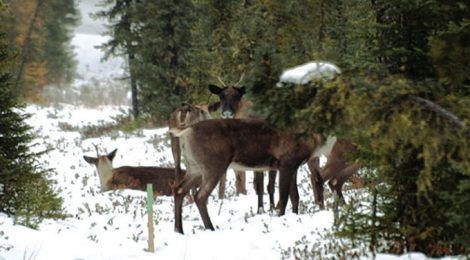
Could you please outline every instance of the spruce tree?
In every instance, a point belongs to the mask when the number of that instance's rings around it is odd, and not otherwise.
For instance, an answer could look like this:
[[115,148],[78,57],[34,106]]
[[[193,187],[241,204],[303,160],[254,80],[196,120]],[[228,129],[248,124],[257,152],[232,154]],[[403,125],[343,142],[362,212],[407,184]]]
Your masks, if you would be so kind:
[[[53,193],[51,181],[46,178],[49,171],[42,168],[38,162],[39,154],[30,152],[30,144],[33,138],[30,132],[30,127],[23,121],[28,117],[19,111],[18,97],[13,91],[14,85],[13,70],[17,63],[17,57],[14,53],[6,36],[6,28],[1,25],[0,30],[0,165],[3,165],[0,169],[0,211],[14,217],[17,223],[23,224],[35,228],[45,218],[52,218],[63,217],[61,205],[62,201]],[[1,16],[2,20],[10,16],[6,5],[0,0]]]
[[45,11],[47,19],[45,21],[46,35],[44,45],[44,51],[43,58],[46,62],[47,74],[47,83],[63,88],[72,82],[76,73],[76,62],[74,58],[73,50],[70,45],[72,37],[71,30],[78,22],[79,14],[74,0],[54,0],[49,2]]
[[[359,40],[350,47],[346,45],[342,63],[343,75],[331,82],[316,81],[304,86],[275,87],[276,68],[271,66],[277,54],[264,55],[265,61],[259,67],[251,89],[256,103],[263,107],[267,114],[269,122],[278,127],[294,127],[325,135],[338,135],[350,139],[359,146],[358,152],[355,156],[368,170],[371,200],[352,207],[346,216],[342,232],[371,243],[372,249],[400,253],[413,250],[436,256],[447,254],[469,253],[468,243],[469,225],[463,220],[468,218],[468,184],[470,179],[469,136],[468,120],[463,120],[470,117],[469,73],[468,54],[469,25],[468,8],[465,4],[454,5],[448,1],[391,1],[362,1],[358,7],[349,7],[347,19],[337,16],[325,22],[325,33],[335,33],[322,39],[328,39],[329,48],[341,50],[342,42],[333,40],[338,29],[335,24],[351,23],[359,26],[346,31],[345,38]],[[334,60],[338,56],[333,52],[325,58]]]

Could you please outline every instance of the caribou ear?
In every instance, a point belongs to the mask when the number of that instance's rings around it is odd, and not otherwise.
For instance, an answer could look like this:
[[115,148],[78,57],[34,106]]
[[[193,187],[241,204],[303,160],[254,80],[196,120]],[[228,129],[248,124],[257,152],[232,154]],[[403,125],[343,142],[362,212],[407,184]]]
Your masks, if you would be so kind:
[[211,84],[209,84],[208,88],[210,92],[216,95],[219,95],[221,92],[222,90],[223,89],[215,85]]
[[97,158],[87,156],[83,156],[84,160],[90,164],[92,164],[96,165],[98,160]]
[[245,86],[241,86],[243,87],[239,87],[239,91],[241,95],[244,95],[246,92]]
[[116,154],[117,150],[117,148],[115,149],[110,153],[107,155],[107,156],[110,161],[114,161],[113,160]]

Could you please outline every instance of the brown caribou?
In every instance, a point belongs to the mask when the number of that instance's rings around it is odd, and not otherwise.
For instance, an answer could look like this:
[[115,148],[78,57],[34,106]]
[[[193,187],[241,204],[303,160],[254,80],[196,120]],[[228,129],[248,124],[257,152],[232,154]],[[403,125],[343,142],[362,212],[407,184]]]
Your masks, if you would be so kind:
[[[244,76],[244,72],[237,83],[232,85],[227,86],[220,77],[218,79],[222,85],[222,88],[216,85],[210,84],[209,87],[209,91],[219,97],[219,106],[221,110],[221,118],[248,118],[248,110],[251,108],[252,104],[251,102],[241,99],[245,93],[245,86],[239,86]],[[235,171],[236,183],[235,183],[237,195],[240,194],[247,194],[246,187],[246,173],[243,171]],[[220,199],[224,198],[225,193],[226,181],[226,175],[224,175],[219,183],[219,197]]]
[[[317,157],[310,158],[308,164],[311,174],[311,181],[314,192],[315,203],[322,209],[324,209],[323,194],[323,185],[327,182],[330,187],[338,196],[340,200],[344,201],[342,190],[343,185],[351,176],[357,172],[360,167],[357,163],[351,163],[347,161],[346,154],[355,151],[355,146],[349,141],[345,139],[334,139],[335,141],[329,143],[332,150],[319,153]],[[209,85],[209,90],[219,97],[222,118],[250,118],[248,111],[251,107],[252,103],[243,99],[245,92],[245,87],[227,86],[221,81],[224,86]],[[255,172],[254,183],[256,191],[258,195],[258,212],[263,211],[263,193],[264,179],[263,172]],[[269,171],[269,181],[267,187],[270,203],[270,209],[274,209],[274,200],[275,182],[277,171]],[[236,185],[238,193],[246,193],[245,182],[245,172],[236,171]],[[219,184],[219,198],[224,198],[226,177],[224,174]],[[319,155],[325,155],[328,159],[326,164],[321,170],[319,164]]]
[[356,147],[350,140],[339,138],[335,142],[330,153],[327,156],[327,162],[324,167],[320,169],[319,157],[315,157],[311,159],[307,163],[311,173],[311,181],[314,192],[315,203],[322,209],[325,209],[323,193],[324,189],[323,187],[325,182],[328,182],[330,189],[336,193],[341,203],[344,203],[344,198],[342,192],[342,188],[345,182],[361,168],[361,164],[352,162],[349,159],[348,155],[356,151]]
[[[296,175],[298,167],[309,159],[320,145],[320,136],[314,135],[304,139],[301,134],[292,130],[278,131],[271,128],[262,120],[234,119],[213,119],[199,122],[185,129],[171,129],[172,134],[180,138],[187,163],[187,173],[181,182],[177,183],[174,187],[175,205],[175,231],[183,234],[182,219],[182,209],[183,197],[192,188],[198,185],[199,189],[195,197],[195,201],[206,229],[214,230],[207,209],[208,197],[229,167],[240,170],[253,170],[257,171],[274,170],[280,170],[279,186],[280,194],[278,208],[278,215],[284,215],[288,199],[290,189],[297,184],[292,181]],[[298,193],[291,197],[293,212],[298,213]]]
[[[210,119],[211,117],[209,110],[212,111],[216,109],[217,105],[210,106],[204,105],[196,105],[184,104],[171,113],[168,122],[169,129],[176,128],[185,128],[191,125],[200,121]],[[181,169],[181,150],[179,140],[179,138],[175,137],[170,131],[170,137],[172,152],[173,157],[175,166],[175,179],[178,183],[182,179],[184,175]]]
[[118,149],[116,149],[106,155],[98,155],[98,148],[97,151],[97,157],[83,156],[84,160],[89,163],[96,166],[101,186],[100,188],[102,192],[118,189],[133,189],[146,191],[148,182],[149,183],[153,184],[154,194],[159,195],[172,196],[172,190],[169,184],[174,182],[174,168],[148,167],[140,167],[124,166],[116,168],[113,168],[112,162]]
[[[219,79],[223,85],[223,88],[215,85],[209,85],[209,91],[219,97],[222,118],[235,118],[239,119],[248,118],[254,119],[255,117],[249,114],[248,110],[252,107],[252,103],[243,98],[245,91],[245,86],[238,87],[239,82],[233,86],[227,86]],[[263,200],[264,190],[264,172],[254,171],[254,187],[258,197],[258,213],[264,212],[264,204]],[[236,181],[236,188],[237,194],[246,194],[246,175],[244,171],[235,171]],[[268,190],[270,201],[270,209],[274,209],[274,188],[276,175],[276,171],[269,171],[269,179]],[[223,198],[225,193],[226,175],[224,175],[219,182],[219,198]]]

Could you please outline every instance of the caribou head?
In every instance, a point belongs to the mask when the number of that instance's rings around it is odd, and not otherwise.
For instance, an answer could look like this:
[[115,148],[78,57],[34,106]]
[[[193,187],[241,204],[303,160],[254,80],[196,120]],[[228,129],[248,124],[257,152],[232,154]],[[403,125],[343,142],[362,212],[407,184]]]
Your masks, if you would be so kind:
[[217,95],[220,99],[221,117],[224,118],[235,118],[238,111],[241,111],[241,103],[242,97],[245,93],[245,86],[239,86],[243,79],[244,75],[243,73],[238,83],[231,85],[227,86],[220,78],[218,78],[222,85],[222,88],[216,85],[210,84],[209,87],[209,91],[213,94]]

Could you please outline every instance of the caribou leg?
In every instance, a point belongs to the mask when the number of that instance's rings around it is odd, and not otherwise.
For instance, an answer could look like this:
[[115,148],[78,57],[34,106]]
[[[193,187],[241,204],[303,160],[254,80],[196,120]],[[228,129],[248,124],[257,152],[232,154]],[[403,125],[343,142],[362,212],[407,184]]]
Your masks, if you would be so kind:
[[319,206],[321,210],[325,210],[324,201],[324,181],[320,174],[320,168],[319,157],[315,157],[308,160],[307,164],[310,171],[310,173],[311,183],[314,195],[315,203]]
[[218,195],[219,199],[223,199],[225,196],[226,179],[226,172],[221,178],[219,182],[219,184]]
[[277,209],[278,211],[278,215],[280,216],[284,215],[289,197],[290,186],[293,178],[292,176],[296,173],[297,167],[288,166],[284,166],[280,168],[279,183],[279,201]]
[[257,213],[260,214],[264,212],[264,204],[263,200],[264,192],[263,188],[264,184],[264,173],[262,172],[254,172],[254,182],[255,190],[258,196],[258,208]]
[[[210,218],[207,208],[208,198],[211,193],[217,184],[218,180],[219,179],[213,178],[203,184],[200,188],[198,192],[195,197],[195,202],[197,206],[203,222],[206,229],[215,230],[211,221]],[[220,176],[222,175],[221,173]]]
[[183,193],[181,194],[177,194],[175,193],[174,197],[175,203],[174,208],[175,206],[175,232],[177,232],[183,234],[184,234],[183,230],[182,221],[182,208],[184,196],[187,195]]
[[294,213],[298,214],[299,200],[299,194],[297,184],[297,174],[293,174],[291,178],[290,187],[289,193],[292,206],[293,210]]
[[246,195],[247,194],[246,187],[246,173],[243,171],[235,171],[236,181],[236,189],[237,195],[242,194]]
[[274,208],[274,198],[275,186],[277,171],[269,171],[269,181],[267,186],[268,194],[269,194],[270,208],[271,212]]
[[188,169],[187,173],[183,179],[179,184],[174,185],[173,189],[175,205],[175,232],[179,233],[184,234],[183,230],[182,221],[182,206],[184,197],[188,193],[190,189],[197,186],[201,181],[201,176],[194,176],[190,174]]

